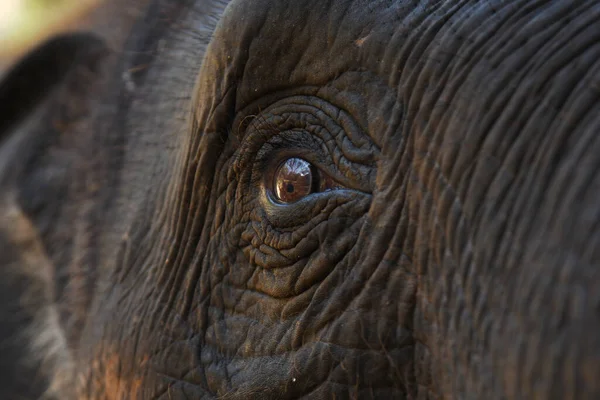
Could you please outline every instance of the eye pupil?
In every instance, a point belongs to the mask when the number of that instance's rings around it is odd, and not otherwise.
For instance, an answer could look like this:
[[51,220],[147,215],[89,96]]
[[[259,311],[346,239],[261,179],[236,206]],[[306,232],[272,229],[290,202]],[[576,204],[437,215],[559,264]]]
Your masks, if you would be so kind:
[[284,203],[293,203],[312,193],[313,183],[313,168],[309,162],[299,158],[289,158],[280,165],[275,173],[273,185],[276,199]]

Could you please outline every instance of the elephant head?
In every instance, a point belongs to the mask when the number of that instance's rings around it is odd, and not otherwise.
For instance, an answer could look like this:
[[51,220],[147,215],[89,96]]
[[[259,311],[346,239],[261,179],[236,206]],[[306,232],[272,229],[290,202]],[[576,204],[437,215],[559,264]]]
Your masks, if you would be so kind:
[[0,250],[2,307],[0,391],[10,398],[44,396],[57,398],[156,399],[195,398],[255,399],[330,398],[598,398],[600,391],[600,1],[473,0],[293,0],[137,0],[128,4],[107,0],[92,18],[88,34],[72,34],[54,39],[14,67],[0,86],[3,107],[0,128]]

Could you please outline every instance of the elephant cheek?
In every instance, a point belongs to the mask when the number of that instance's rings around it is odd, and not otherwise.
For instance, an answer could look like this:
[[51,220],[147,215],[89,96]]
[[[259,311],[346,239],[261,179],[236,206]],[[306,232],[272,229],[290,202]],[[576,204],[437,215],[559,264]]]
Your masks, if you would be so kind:
[[122,398],[137,399],[142,397],[142,393],[143,381],[141,377],[136,375],[124,374],[124,361],[122,356],[117,353],[112,353],[105,361],[102,366],[96,364],[103,373],[98,377],[98,381],[94,386],[105,391],[106,398]]

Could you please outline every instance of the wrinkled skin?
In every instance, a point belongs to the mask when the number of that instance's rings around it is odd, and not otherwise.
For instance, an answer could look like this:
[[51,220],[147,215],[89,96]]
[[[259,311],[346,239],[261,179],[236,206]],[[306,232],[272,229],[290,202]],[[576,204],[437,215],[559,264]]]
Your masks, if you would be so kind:
[[[0,234],[1,398],[152,399],[207,398],[249,399],[334,398],[540,398],[600,398],[600,1],[501,1],[233,0],[227,7],[222,0],[138,1],[128,4],[110,0],[91,18],[90,33],[57,38],[13,69],[0,86]],[[293,156],[302,157],[339,184],[334,190],[310,194],[294,204],[278,204],[268,195],[272,165]]]

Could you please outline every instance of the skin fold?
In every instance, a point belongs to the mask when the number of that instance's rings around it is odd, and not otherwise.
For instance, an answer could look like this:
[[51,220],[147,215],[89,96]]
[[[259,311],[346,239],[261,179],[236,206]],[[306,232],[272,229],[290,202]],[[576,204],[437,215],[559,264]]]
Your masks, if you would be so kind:
[[[0,83],[0,398],[99,399],[324,399],[328,398],[467,399],[597,399],[600,393],[600,1],[570,1],[298,0],[139,0],[125,3],[107,0],[92,14],[87,31],[54,37],[12,67]],[[288,203],[274,200],[272,186],[279,164],[294,157],[307,161],[328,186]]]

